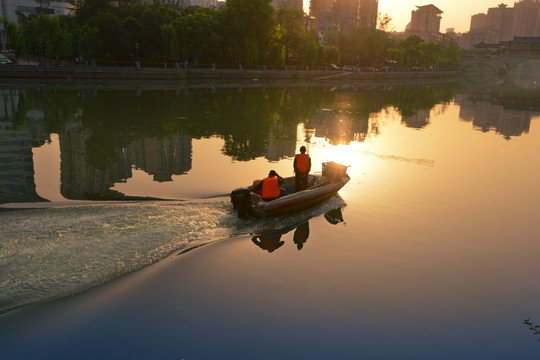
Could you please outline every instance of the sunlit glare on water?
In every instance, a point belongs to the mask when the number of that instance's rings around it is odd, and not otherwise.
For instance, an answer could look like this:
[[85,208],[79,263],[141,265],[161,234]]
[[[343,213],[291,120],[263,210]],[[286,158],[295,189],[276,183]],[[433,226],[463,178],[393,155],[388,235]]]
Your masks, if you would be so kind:
[[340,163],[344,165],[350,166],[358,162],[358,155],[356,143],[352,143],[348,145],[339,145],[330,147],[326,149],[324,153],[325,161],[332,161]]

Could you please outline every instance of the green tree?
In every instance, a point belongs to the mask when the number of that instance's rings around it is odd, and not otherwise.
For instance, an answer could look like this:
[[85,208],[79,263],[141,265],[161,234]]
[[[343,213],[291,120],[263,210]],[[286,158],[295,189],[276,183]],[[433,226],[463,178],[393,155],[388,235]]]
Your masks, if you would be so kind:
[[442,67],[448,69],[453,69],[459,66],[461,62],[462,55],[462,51],[458,44],[454,40],[450,39],[443,49],[444,54],[443,56],[443,60],[441,64]]
[[277,23],[274,29],[274,34],[273,38],[275,46],[279,47],[282,55],[282,62],[286,63],[293,54],[294,50],[299,48],[305,30],[302,22],[303,16],[303,12],[295,7],[290,5],[282,4],[279,8],[276,15]]
[[60,26],[60,21],[58,17],[53,18],[43,14],[39,14],[38,16],[34,16],[25,21],[21,26],[21,34],[22,44],[21,49],[25,55],[31,55],[42,54],[48,58],[56,58],[65,55],[66,50],[65,35]]
[[172,61],[178,59],[178,43],[176,35],[176,31],[175,27],[171,24],[163,24],[161,27],[161,35],[163,47],[163,51],[164,57],[166,61]]
[[156,4],[157,5],[145,6],[144,5],[140,20],[142,25],[142,39],[139,51],[143,58],[147,60],[159,60],[163,55],[163,46],[161,29],[162,25],[172,23],[176,16],[176,12],[169,8]]
[[390,43],[386,33],[380,30],[375,30],[365,27],[358,27],[348,31],[332,32],[329,37],[329,43],[340,48],[341,57],[344,64],[353,64],[361,66],[379,66],[385,58]]
[[97,40],[96,44],[98,44],[102,47],[99,50],[102,56],[106,58],[114,58],[119,59],[126,58],[126,54],[129,39],[124,34],[120,20],[114,13],[98,11],[96,15],[89,19],[88,24],[90,27],[98,29]]
[[83,25],[87,23],[91,18],[95,16],[100,12],[104,13],[106,12],[110,12],[114,10],[111,0],[71,0],[72,5],[74,6],[75,14],[79,24]]
[[18,53],[20,50],[21,40],[20,36],[19,27],[16,22],[13,22],[6,17],[1,18],[1,22],[5,30],[7,43],[5,44],[8,49],[15,49]]
[[312,66],[319,64],[318,59],[318,51],[320,47],[317,40],[317,33],[313,31],[308,31],[310,32],[305,32],[303,38],[301,51],[303,60],[303,65]]
[[185,9],[178,18],[174,20],[173,24],[176,30],[180,51],[182,55],[181,59],[196,63],[201,62],[210,62],[215,61],[220,57],[220,53],[222,38],[219,34],[219,21],[218,14],[213,10],[197,6],[193,6]]
[[225,7],[222,28],[225,35],[229,53],[232,59],[240,63],[247,64],[262,63],[266,57],[265,50],[271,38],[271,33],[274,23],[273,17],[274,11],[270,3],[271,0],[228,0]]
[[98,38],[99,31],[96,27],[92,27],[86,24],[77,29],[74,35],[75,38],[74,41],[76,45],[76,51],[78,55],[83,59],[80,60],[88,60],[95,57],[98,51],[102,47]]
[[126,37],[125,41],[127,48],[127,52],[131,57],[135,59],[138,54],[138,46],[142,41],[142,25],[140,21],[136,18],[130,15],[121,20],[121,26]]
[[323,46],[319,47],[318,56],[318,63],[321,64],[339,64],[341,60],[341,56],[340,51],[338,47],[334,45],[330,46]]
[[424,42],[420,37],[416,36],[410,36],[405,39],[401,45],[404,51],[404,67],[412,67],[419,66],[424,55],[422,48],[422,45]]

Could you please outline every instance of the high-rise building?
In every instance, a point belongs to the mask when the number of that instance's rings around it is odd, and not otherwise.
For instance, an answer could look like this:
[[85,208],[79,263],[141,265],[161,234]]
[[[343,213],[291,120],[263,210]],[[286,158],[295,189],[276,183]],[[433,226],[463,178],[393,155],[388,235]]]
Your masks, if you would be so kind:
[[358,25],[361,26],[367,27],[372,29],[376,29],[377,25],[378,11],[378,0],[359,0],[359,4],[357,17],[358,21]]
[[418,36],[425,41],[434,41],[440,39],[440,24],[442,11],[432,4],[428,5],[422,6],[417,6],[417,10],[413,10],[411,13],[411,20],[406,29],[407,33]]
[[487,16],[487,14],[483,13],[479,13],[471,16],[470,31],[475,30],[482,29],[486,27],[488,23]]
[[313,28],[316,29],[320,39],[324,42],[324,36],[326,32],[334,28],[334,0],[310,0],[310,16],[314,18]]
[[285,4],[296,8],[302,11],[303,13],[303,0],[272,0],[272,5],[276,10],[281,4]]
[[474,45],[482,42],[490,44],[497,44],[503,42],[510,41],[516,37],[540,37],[540,2],[531,0],[520,0],[514,4],[513,8],[503,4],[497,5],[499,7],[489,8],[487,14],[481,13],[472,16],[471,19],[470,31],[462,37],[467,40],[460,44],[462,48],[469,49],[473,49]]
[[471,18],[470,35],[476,42],[495,43],[512,40],[515,34],[514,31],[515,8],[508,8],[506,4],[501,4],[494,8],[489,8],[487,14],[481,13],[472,16]]
[[334,14],[337,27],[342,30],[349,30],[355,27],[359,27],[360,26],[375,29],[377,24],[378,0],[335,0],[334,5]]
[[413,10],[411,13],[411,20],[409,30],[414,31],[426,32],[433,33],[439,33],[440,29],[441,15],[444,12],[431,4],[429,5],[421,6],[417,6],[417,10]]
[[325,32],[331,30],[349,30],[356,27],[367,27],[373,29],[377,27],[378,4],[378,0],[310,0],[310,16],[315,19],[315,23],[314,27],[318,30],[319,36],[323,41]]
[[513,25],[514,25],[515,9],[513,8],[508,8],[506,4],[501,4],[497,7],[488,9],[487,18],[488,16],[488,25],[494,28],[497,33],[497,37],[495,40],[496,42],[512,40],[514,36]]
[[[218,4],[218,0],[160,0],[160,4],[175,9],[184,9],[190,6],[198,6],[208,8],[217,8]],[[137,0],[139,4],[153,5],[154,0]]]
[[513,29],[515,36],[522,37],[536,37],[540,36],[540,4],[538,1],[526,0],[522,0],[522,1],[515,3],[515,14],[513,26]]
[[40,8],[44,12],[54,16],[69,14],[72,10],[73,6],[71,5],[69,0],[53,0],[47,5],[42,7],[33,0],[0,0],[0,18],[6,17],[10,20],[16,22],[18,21],[18,17],[17,12],[27,16],[32,14],[36,14]]
[[334,8],[335,20],[337,27],[341,30],[349,30],[355,27],[357,22],[358,8],[359,0],[336,0],[334,4]]

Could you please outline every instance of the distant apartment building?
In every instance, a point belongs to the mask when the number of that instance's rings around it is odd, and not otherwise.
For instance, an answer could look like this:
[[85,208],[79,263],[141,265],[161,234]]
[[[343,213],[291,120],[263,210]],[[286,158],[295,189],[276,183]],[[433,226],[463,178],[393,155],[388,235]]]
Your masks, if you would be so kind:
[[378,4],[378,0],[334,0],[334,17],[337,27],[342,30],[349,30],[355,27],[359,27],[360,26],[375,29],[377,24]]
[[313,28],[317,30],[318,35],[321,42],[324,42],[324,38],[326,33],[334,29],[334,0],[310,0],[310,15],[313,19]]
[[476,30],[484,28],[487,26],[488,22],[487,17],[489,16],[485,13],[477,13],[479,14],[472,15],[471,18],[470,26],[470,30]]
[[[159,3],[163,5],[171,8],[180,10],[185,8],[189,6],[199,6],[209,8],[217,8],[218,4],[218,0],[160,0]],[[145,4],[149,5],[153,4],[156,0],[138,0],[137,2],[141,4]]]
[[531,0],[522,0],[522,1],[515,3],[514,32],[515,36],[522,37],[536,37],[540,36],[540,2]]
[[217,0],[179,0],[182,4],[182,8],[184,8],[188,6],[199,6],[207,8],[216,8],[217,6]]
[[330,30],[350,30],[356,27],[366,27],[375,29],[377,25],[378,5],[378,0],[310,0],[310,16],[315,19],[315,27],[318,31],[322,41],[326,32]]
[[[41,6],[33,0],[0,0],[0,18],[5,17],[12,21],[18,22],[18,17],[17,13],[20,13],[26,16],[37,13]],[[69,0],[57,0],[52,2],[40,10],[54,16],[65,15],[71,13],[73,6],[71,5]]]
[[481,13],[473,15],[471,19],[470,31],[463,35],[460,46],[465,49],[473,49],[475,45],[482,43],[489,44],[497,44],[510,41],[517,37],[540,37],[540,2],[531,0],[522,0],[514,3],[514,7],[509,7],[505,4],[500,4],[496,7],[488,9],[487,13]]
[[359,3],[357,17],[358,25],[366,27],[373,29],[376,29],[377,25],[378,13],[378,0],[359,0]]
[[514,29],[515,9],[513,8],[508,8],[506,4],[501,4],[494,8],[489,8],[486,14],[482,13],[476,14],[471,17],[470,32],[464,37],[468,43],[464,48],[472,48],[472,45],[480,42],[491,43],[498,43],[502,41],[510,41],[515,35]]
[[411,21],[406,28],[406,33],[409,35],[415,35],[426,41],[435,41],[440,39],[440,24],[443,11],[432,4],[428,5],[422,6],[417,6],[417,10],[413,10],[411,13]]
[[[33,0],[0,0],[0,19],[4,17],[13,22],[19,22],[19,14],[26,16],[39,13],[38,12],[46,13],[52,16],[57,16],[71,14],[73,6],[69,2],[69,0],[61,0],[51,1],[49,5],[42,7]],[[2,49],[6,50],[6,34],[3,26],[0,22],[0,40]]]
[[281,4],[283,4],[294,7],[302,11],[303,13],[303,0],[272,0],[272,1],[271,5],[276,9],[278,9]]
[[357,22],[358,6],[359,0],[336,0],[334,4],[334,18],[338,29],[343,30],[350,30],[355,27]]
[[513,26],[514,26],[515,8],[508,8],[506,4],[501,4],[497,7],[488,9],[487,18],[487,25],[491,27],[495,30],[496,34],[495,42],[506,41],[511,40],[514,36]]

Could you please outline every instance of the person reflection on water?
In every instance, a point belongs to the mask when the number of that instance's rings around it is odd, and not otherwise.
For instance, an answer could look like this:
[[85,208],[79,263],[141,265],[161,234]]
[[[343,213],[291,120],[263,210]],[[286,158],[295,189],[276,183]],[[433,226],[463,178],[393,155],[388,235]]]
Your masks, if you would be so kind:
[[306,147],[301,145],[300,150],[300,154],[296,154],[294,161],[293,166],[295,174],[296,188],[296,192],[303,190],[307,188],[308,178],[309,172],[311,168],[311,160],[308,154],[306,154]]
[[284,183],[284,179],[273,170],[271,170],[268,175],[268,177],[257,183],[252,187],[251,191],[254,192],[260,193],[263,199],[267,201],[275,199],[288,193],[284,188],[279,187]]
[[267,251],[271,253],[282,246],[285,242],[281,240],[282,236],[295,229],[293,241],[296,245],[298,250],[301,250],[308,239],[309,235],[309,222],[307,221],[296,227],[287,227],[280,229],[274,229],[265,231],[257,235],[252,237],[252,242],[260,248]]
[[280,239],[283,234],[280,230],[269,231],[264,233],[257,236],[252,236],[252,242],[256,245],[262,249],[267,251],[271,253],[282,246],[285,242]]
[[300,250],[303,248],[304,243],[308,240],[309,234],[309,222],[306,221],[298,226],[295,231],[294,233],[293,242],[297,245],[297,249]]

